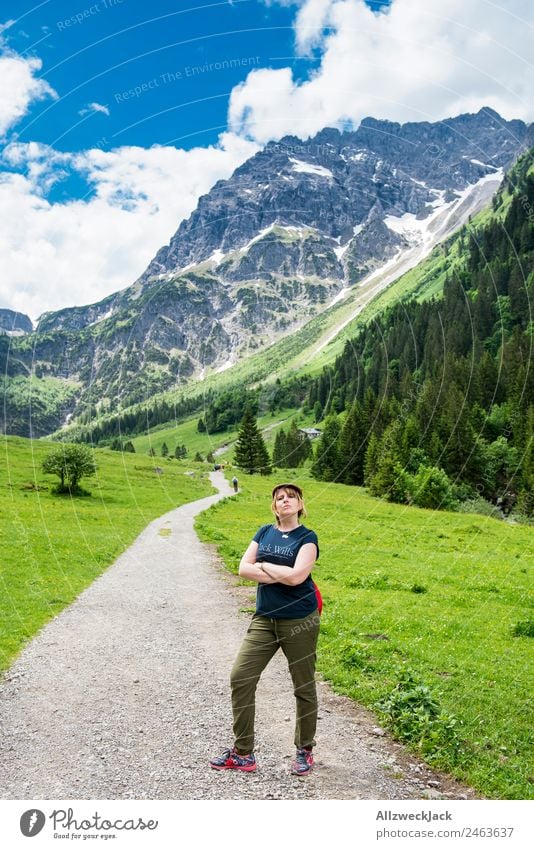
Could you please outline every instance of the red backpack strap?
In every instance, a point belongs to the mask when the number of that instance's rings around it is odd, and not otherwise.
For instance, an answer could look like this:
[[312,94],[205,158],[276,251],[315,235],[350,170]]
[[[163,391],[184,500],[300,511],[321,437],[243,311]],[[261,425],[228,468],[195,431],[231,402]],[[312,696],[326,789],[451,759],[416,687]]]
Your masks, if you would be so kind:
[[312,582],[317,602],[319,615],[321,615],[323,607],[323,601],[321,593],[316,583],[315,583],[312,578]]

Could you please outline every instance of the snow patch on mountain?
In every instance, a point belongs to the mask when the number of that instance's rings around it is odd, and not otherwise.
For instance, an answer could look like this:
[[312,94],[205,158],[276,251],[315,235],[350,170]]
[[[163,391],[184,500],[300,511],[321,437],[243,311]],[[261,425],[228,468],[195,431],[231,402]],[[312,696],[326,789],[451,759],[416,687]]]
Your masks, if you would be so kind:
[[111,317],[114,311],[113,307],[109,307],[111,308],[105,312],[107,313],[105,313],[94,321],[89,323],[87,326],[90,327],[101,323],[110,317]]
[[329,306],[330,307],[334,306],[335,304],[344,299],[347,294],[350,290],[350,288],[348,287],[343,287],[337,294],[330,303]]
[[322,166],[316,165],[291,157],[290,160],[293,164],[292,170],[298,173],[308,173],[316,176],[320,176],[333,179],[333,173],[328,169]]
[[209,258],[208,261],[212,262],[216,265],[220,264],[225,257],[225,253],[219,249],[215,249]]

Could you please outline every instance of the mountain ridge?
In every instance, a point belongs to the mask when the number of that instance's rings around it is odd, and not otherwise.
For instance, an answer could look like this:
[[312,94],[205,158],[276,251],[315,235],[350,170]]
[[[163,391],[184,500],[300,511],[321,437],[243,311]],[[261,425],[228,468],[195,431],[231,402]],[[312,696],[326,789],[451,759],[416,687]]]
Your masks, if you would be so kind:
[[521,121],[506,122],[489,109],[473,115],[457,116],[444,122],[401,125],[370,118],[350,133],[327,127],[307,142],[291,136],[271,143],[240,166],[228,180],[218,182],[200,201],[191,216],[180,224],[169,244],[161,249],[133,285],[94,304],[43,314],[29,344],[13,345],[7,373],[57,377],[78,381],[82,389],[69,414],[76,414],[96,397],[114,406],[135,403],[153,394],[204,376],[207,370],[220,371],[300,327],[357,288],[374,272],[413,249],[424,248],[430,223],[461,203],[463,194],[485,180],[496,182],[526,145],[531,130]]

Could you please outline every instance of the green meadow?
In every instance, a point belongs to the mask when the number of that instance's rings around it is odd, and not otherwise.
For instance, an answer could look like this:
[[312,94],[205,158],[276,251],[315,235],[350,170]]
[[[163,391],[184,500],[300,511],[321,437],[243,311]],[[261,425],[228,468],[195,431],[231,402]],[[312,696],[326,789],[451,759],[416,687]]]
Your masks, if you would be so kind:
[[[186,461],[166,460],[96,449],[97,475],[81,480],[81,485],[90,495],[73,497],[54,495],[52,489],[59,479],[41,472],[42,459],[58,444],[13,437],[2,437],[0,472],[0,509],[2,518],[0,530],[0,671],[6,669],[23,646],[52,618],[68,605],[126,549],[149,522],[180,504],[203,497],[213,492],[204,466]],[[156,465],[162,470],[159,474],[153,470]]]
[[[319,672],[339,691],[376,710],[379,721],[429,762],[474,786],[481,795],[493,798],[531,798],[534,767],[532,763],[532,597],[529,593],[534,545],[534,529],[472,514],[436,512],[381,502],[358,488],[309,480],[306,472],[298,471],[298,481],[305,486],[309,525],[318,532],[322,553],[314,573],[325,600],[319,656]],[[56,478],[42,474],[41,463],[53,444],[5,436],[0,477],[0,669],[6,669],[24,645],[112,563],[151,520],[182,503],[210,494],[207,465],[96,449],[97,475],[81,482],[91,495],[74,497],[53,495]],[[242,492],[205,512],[197,521],[201,538],[216,544],[228,568],[235,572],[241,556],[258,525],[270,520],[270,490],[276,479],[297,479],[293,469],[265,478],[238,473]]]
[[[475,787],[480,794],[492,798],[531,799],[534,779],[532,756],[532,651],[533,617],[530,575],[534,548],[534,529],[477,515],[440,512],[386,503],[368,496],[363,489],[308,480],[300,471],[298,481],[306,487],[307,524],[318,532],[322,552],[314,573],[324,598],[318,669],[336,690],[375,710],[380,721],[427,761]],[[202,539],[215,543],[228,568],[235,573],[241,556],[258,526],[270,520],[270,490],[276,479],[297,479],[293,469],[268,478],[240,475],[241,494],[235,499],[226,499],[208,510],[196,522]]]

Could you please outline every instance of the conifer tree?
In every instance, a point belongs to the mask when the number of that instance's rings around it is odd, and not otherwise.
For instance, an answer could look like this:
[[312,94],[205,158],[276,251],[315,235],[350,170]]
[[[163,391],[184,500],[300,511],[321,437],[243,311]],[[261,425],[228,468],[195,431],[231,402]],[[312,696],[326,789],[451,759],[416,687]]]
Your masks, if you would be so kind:
[[286,439],[285,431],[282,428],[276,435],[273,453],[273,464],[278,467],[285,467],[287,462]]
[[343,474],[343,481],[348,484],[363,485],[364,479],[364,468],[365,452],[367,444],[366,431],[362,407],[357,399],[353,404],[343,424],[340,441],[340,452],[344,469]]
[[339,447],[339,440],[341,429],[340,423],[337,415],[329,415],[325,421],[324,429],[319,441],[315,458],[311,471],[314,477],[327,481],[333,481],[337,480],[342,468],[342,462]]
[[370,482],[376,471],[379,454],[379,441],[375,433],[372,431],[368,444],[364,464],[364,481],[367,486]]
[[251,407],[247,404],[236,444],[234,459],[237,466],[250,474],[258,473],[265,474],[271,474],[271,463],[269,455]]

